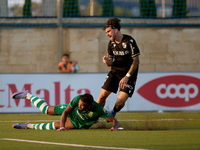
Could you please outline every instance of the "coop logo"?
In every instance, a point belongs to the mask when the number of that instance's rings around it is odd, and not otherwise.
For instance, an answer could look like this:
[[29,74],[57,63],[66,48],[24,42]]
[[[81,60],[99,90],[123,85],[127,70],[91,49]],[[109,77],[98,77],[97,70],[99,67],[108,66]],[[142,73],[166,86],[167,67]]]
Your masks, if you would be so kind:
[[[197,95],[199,91],[197,86],[194,84],[188,84],[190,85],[182,84],[177,85],[175,84],[170,84],[170,85],[166,87],[166,84],[161,84],[157,87],[156,92],[157,96],[163,99],[168,97],[173,99],[174,98],[178,97],[180,98],[184,98],[187,103],[189,100],[189,98],[195,98]],[[162,93],[162,90],[166,91]]]
[[147,83],[140,88],[137,92],[143,97],[147,100],[156,104],[169,107],[185,107],[194,105],[200,103],[200,79],[194,77],[181,75],[174,75],[170,76],[167,76],[155,79]]

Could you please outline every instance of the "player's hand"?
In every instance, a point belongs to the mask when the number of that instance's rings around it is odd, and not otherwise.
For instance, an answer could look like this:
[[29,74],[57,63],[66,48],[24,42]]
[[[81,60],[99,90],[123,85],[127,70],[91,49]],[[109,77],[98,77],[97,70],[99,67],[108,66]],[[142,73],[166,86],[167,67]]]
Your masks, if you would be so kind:
[[57,129],[57,131],[68,131],[63,127],[59,128],[61,129]]
[[107,55],[103,57],[103,61],[105,64],[108,63],[109,56],[108,52]]
[[118,129],[113,127],[110,129],[108,130],[112,131],[118,131]]
[[125,76],[125,77],[122,78],[119,83],[119,87],[123,89],[124,89],[129,79],[129,78]]
[[73,61],[72,64],[72,66],[75,66],[77,63],[77,61]]

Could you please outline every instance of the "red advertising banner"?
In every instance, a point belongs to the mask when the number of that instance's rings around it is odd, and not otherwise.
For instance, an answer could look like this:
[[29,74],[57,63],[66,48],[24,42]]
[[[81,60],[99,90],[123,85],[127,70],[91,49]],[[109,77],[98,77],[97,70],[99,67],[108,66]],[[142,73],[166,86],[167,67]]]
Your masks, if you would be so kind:
[[200,103],[200,91],[199,93],[200,85],[200,79],[194,77],[182,75],[168,75],[170,76],[166,76],[158,78],[157,78],[148,82],[138,89],[138,93],[147,100],[151,102],[162,106],[173,107],[185,107],[194,105]]
[[[0,74],[0,113],[32,112],[40,112],[29,100],[17,99],[12,99],[11,96],[14,92],[19,91],[29,90],[33,95],[45,100],[50,106],[57,105],[65,103],[69,103],[73,98],[79,94],[91,93],[96,101],[101,91],[101,87],[105,79],[106,79],[107,73],[90,73],[84,74],[78,73],[76,74]],[[122,111],[160,111],[158,110],[167,111],[200,111],[200,73],[196,72],[192,73],[140,73],[139,72],[135,90],[133,96],[127,100],[126,104]],[[113,107],[117,98],[118,94],[112,94],[107,98],[106,104],[104,108],[110,111]]]

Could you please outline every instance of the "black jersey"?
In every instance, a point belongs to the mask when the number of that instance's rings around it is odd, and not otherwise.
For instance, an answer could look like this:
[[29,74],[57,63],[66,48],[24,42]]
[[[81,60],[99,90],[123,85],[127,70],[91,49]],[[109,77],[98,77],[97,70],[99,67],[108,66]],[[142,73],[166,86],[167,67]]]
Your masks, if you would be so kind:
[[140,52],[135,40],[130,36],[128,35],[123,35],[123,37],[120,43],[117,44],[116,42],[112,41],[110,41],[108,45],[108,49],[109,57],[113,58],[113,63],[111,67],[111,70],[114,71],[120,71],[127,73],[127,72],[130,68],[133,62],[133,57],[140,55]]

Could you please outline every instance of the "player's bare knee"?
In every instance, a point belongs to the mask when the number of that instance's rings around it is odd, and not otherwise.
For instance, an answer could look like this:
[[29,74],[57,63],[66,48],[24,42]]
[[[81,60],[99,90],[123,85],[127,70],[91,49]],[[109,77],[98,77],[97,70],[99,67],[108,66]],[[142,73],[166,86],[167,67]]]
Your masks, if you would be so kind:
[[54,106],[49,106],[47,110],[47,115],[55,115],[54,110]]
[[59,129],[60,127],[60,122],[55,122],[54,125],[56,129]]

